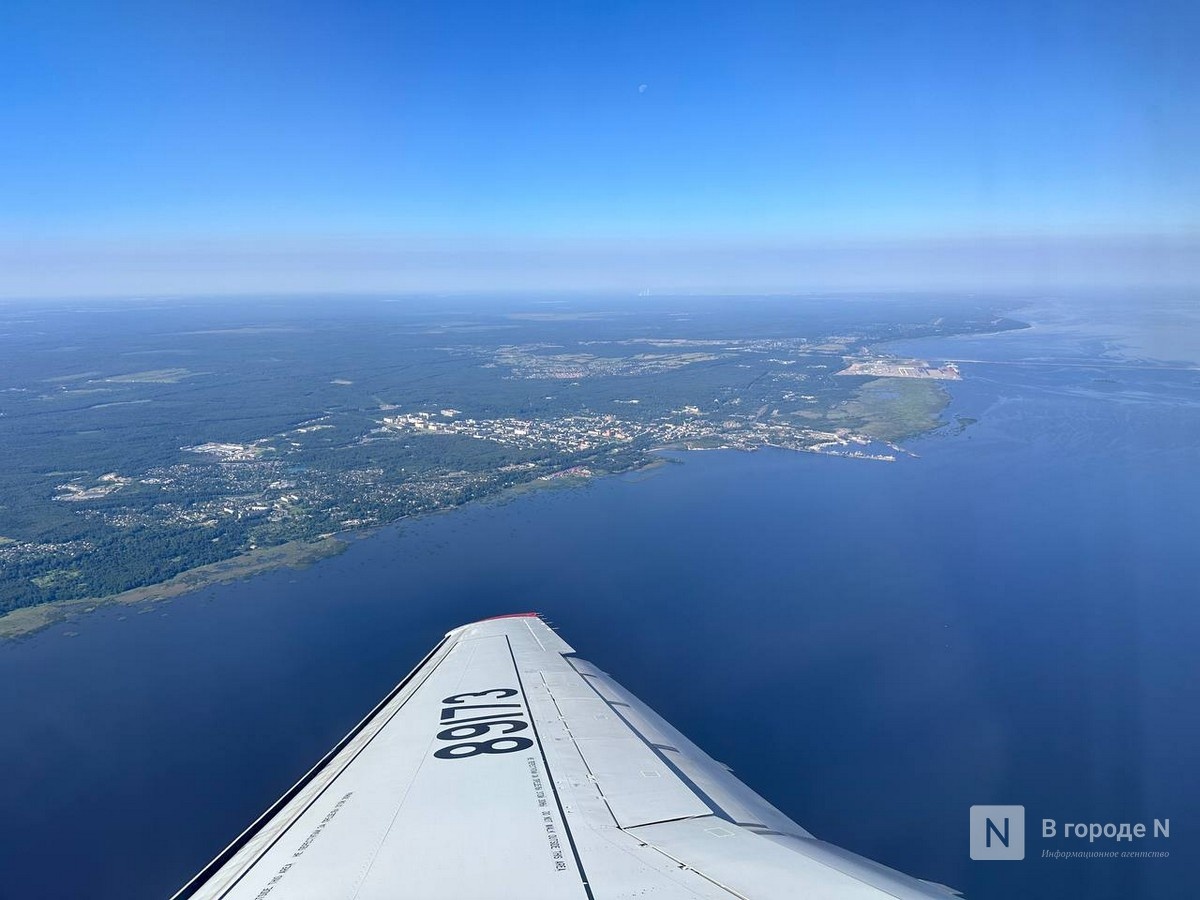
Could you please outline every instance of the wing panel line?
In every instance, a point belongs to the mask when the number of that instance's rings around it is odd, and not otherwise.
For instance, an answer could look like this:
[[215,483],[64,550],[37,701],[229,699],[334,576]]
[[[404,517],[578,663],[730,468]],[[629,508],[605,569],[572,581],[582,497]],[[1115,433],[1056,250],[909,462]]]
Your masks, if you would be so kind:
[[[170,900],[185,900],[192,897],[267,825],[277,815],[317,777],[413,680],[446,645],[452,635],[448,634],[344,737],[299,780],[207,865],[172,896]],[[252,862],[221,894],[226,895],[254,867]],[[259,859],[290,830],[290,824],[258,855]],[[323,793],[323,789],[300,812],[301,816]],[[347,763],[352,762],[370,742],[368,741]],[[430,669],[422,680],[426,680],[434,669]]]
[[588,900],[595,900],[594,896],[575,842],[570,823],[563,807],[562,802],[547,759],[532,707],[528,700],[520,670],[507,633],[505,638],[512,660],[514,670],[525,707],[529,712],[529,717],[546,773],[547,779],[550,784],[577,867],[581,882]]
[[613,810],[611,802],[604,792],[603,786],[595,775],[588,760],[580,748],[571,730],[570,725],[564,716],[558,700],[546,681],[544,672],[540,672],[542,681],[553,704],[579,756],[584,769],[613,820],[614,825],[620,827],[616,815]]
[[[401,794],[389,823],[376,843],[367,861],[357,876],[350,900],[357,900],[361,893],[363,885],[373,869],[378,858],[379,853],[392,831],[415,781],[429,758],[429,749],[435,740],[431,737],[416,769]],[[469,655],[457,682],[456,687],[462,686],[466,671],[468,671],[477,651],[477,645],[472,644],[469,648]]]
[[[733,823],[733,817],[722,807],[690,777],[671,760],[660,746],[650,740],[631,722],[624,716],[614,703],[603,696],[588,677],[576,670],[582,677],[582,680],[640,741],[648,747],[651,751],[701,802],[709,807],[717,817]],[[696,815],[682,818],[697,818]]]
[[537,643],[539,647],[542,651],[546,651],[546,648],[539,637],[534,630],[527,619],[524,622],[526,628]]

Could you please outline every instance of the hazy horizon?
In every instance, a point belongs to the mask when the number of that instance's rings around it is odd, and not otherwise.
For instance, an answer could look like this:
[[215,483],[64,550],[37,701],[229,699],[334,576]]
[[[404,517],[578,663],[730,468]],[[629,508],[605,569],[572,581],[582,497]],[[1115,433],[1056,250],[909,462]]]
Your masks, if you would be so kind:
[[1200,284],[1200,5],[1172,0],[1098,5],[1084,1],[872,4],[751,2],[740,4],[347,4],[313,0],[296,5],[132,1],[114,10],[80,0],[16,1],[0,10],[7,51],[0,63],[7,103],[0,138],[0,297],[202,293],[515,290],[788,291]]
[[1070,238],[1057,237],[821,240],[756,242],[704,240],[560,241],[374,238],[242,239],[157,241],[34,241],[0,244],[0,297],[7,300],[92,297],[301,293],[374,293],[524,291],[599,291],[669,293],[802,293],[808,291],[971,291],[1156,287],[1189,287],[1200,284],[1200,239],[1153,236]]

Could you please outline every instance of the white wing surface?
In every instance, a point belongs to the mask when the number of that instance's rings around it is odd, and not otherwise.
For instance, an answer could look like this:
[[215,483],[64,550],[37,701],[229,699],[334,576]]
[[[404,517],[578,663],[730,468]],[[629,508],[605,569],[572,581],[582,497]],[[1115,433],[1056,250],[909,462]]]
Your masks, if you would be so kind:
[[910,900],[954,896],[947,888],[912,878],[820,841],[760,797],[604,673],[583,660],[536,615],[524,614],[483,621],[455,629],[319,764],[175,896],[175,900],[508,900],[616,900],[620,898],[772,898],[830,900]]

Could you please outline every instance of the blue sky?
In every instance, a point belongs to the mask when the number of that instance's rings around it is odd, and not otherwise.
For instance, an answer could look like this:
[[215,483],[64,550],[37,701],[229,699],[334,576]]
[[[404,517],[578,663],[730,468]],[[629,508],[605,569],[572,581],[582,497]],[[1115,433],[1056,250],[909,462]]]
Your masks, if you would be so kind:
[[492,252],[512,245],[535,258],[540,246],[605,248],[655,245],[814,246],[829,240],[871,243],[1038,238],[1047,241],[1194,241],[1200,233],[1200,12],[1196,2],[883,2],[776,3],[472,2],[74,2],[9,0],[0,7],[0,245],[4,266],[25,272],[0,281],[0,293],[35,292],[47,258],[82,267],[112,246],[131,261],[139,251],[179,259],[197,246],[197,290],[215,253],[336,253],[350,241]]

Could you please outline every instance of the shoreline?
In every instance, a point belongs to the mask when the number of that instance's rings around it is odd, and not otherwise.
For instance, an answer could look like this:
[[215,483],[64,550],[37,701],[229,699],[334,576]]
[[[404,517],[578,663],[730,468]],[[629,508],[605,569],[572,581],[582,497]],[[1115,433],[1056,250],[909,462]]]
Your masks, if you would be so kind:
[[0,616],[0,641],[21,638],[105,606],[154,602],[171,599],[209,586],[237,581],[283,567],[302,568],[340,553],[349,547],[348,540],[335,536],[329,536],[312,541],[294,541],[272,547],[253,550],[228,559],[187,570],[165,581],[135,588],[105,597],[64,600],[19,608]]
[[[385,528],[397,526],[410,519],[447,514],[475,502],[482,504],[506,502],[525,494],[543,490],[559,490],[575,488],[589,483],[593,477],[546,480],[537,479],[508,487],[493,494],[460,504],[309,540],[297,540],[274,546],[252,550],[227,559],[186,570],[165,581],[133,588],[110,596],[70,599],[22,607],[0,615],[0,643],[20,639],[104,607],[159,602],[186,595],[211,586],[239,581],[282,568],[302,569],[347,550],[354,541],[365,539]],[[602,477],[650,472],[673,463],[656,456],[640,466],[618,472],[606,473]]]
[[[302,569],[347,550],[354,541],[365,539],[383,529],[400,525],[408,519],[447,514],[473,503],[488,504],[504,503],[536,491],[574,489],[600,478],[621,475],[652,475],[655,470],[682,462],[659,454],[723,450],[750,453],[751,449],[729,446],[668,446],[650,448],[651,457],[642,465],[597,476],[574,477],[548,480],[536,479],[507,487],[493,494],[441,509],[433,510],[310,540],[298,540],[271,547],[255,549],[224,560],[184,571],[163,582],[137,587],[109,596],[64,600],[18,608],[0,616],[0,643],[20,639],[104,607],[159,602],[186,595],[211,586],[239,581],[282,568]],[[867,458],[846,453],[778,447],[793,452],[807,452],[844,459]],[[935,432],[947,422],[924,433]]]

